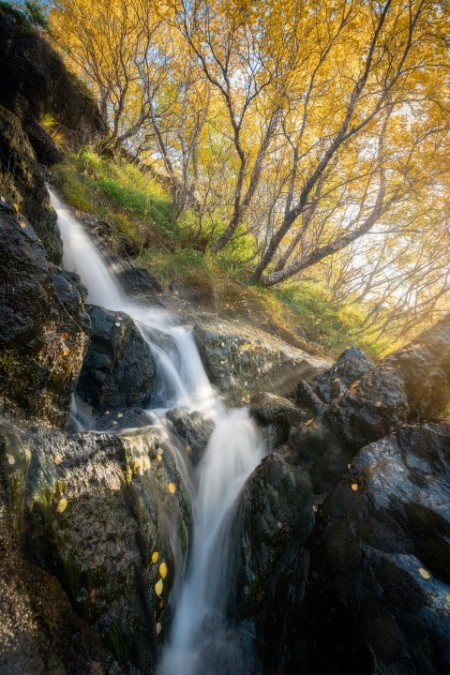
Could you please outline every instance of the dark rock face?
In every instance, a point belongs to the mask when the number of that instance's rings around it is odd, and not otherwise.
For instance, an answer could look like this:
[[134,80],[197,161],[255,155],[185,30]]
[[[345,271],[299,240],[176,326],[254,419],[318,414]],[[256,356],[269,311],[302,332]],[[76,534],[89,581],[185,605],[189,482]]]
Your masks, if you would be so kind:
[[395,366],[402,374],[411,412],[410,420],[419,421],[436,418],[445,408],[450,398],[450,315],[448,315],[428,330],[424,331],[408,345],[384,359],[387,364]]
[[285,610],[286,594],[295,580],[301,586],[306,577],[306,559],[299,559],[298,554],[312,528],[314,520],[312,487],[308,476],[305,472],[289,463],[282,454],[272,453],[256,469],[245,486],[240,503],[237,521],[241,530],[237,551],[237,572],[234,602],[240,618],[251,622],[258,641],[263,662],[267,662],[268,654],[276,648],[273,638],[277,635]]
[[37,31],[24,28],[8,13],[0,9],[0,33],[2,37],[0,45],[0,105],[13,112],[20,120],[28,136],[40,162],[50,164],[60,160],[61,156],[52,139],[40,124],[41,115],[52,114],[58,123],[58,129],[64,133],[65,139],[75,146],[89,143],[107,131],[95,102],[77,78],[70,74],[57,54]]
[[108,255],[106,259],[108,265],[110,269],[115,275],[120,285],[128,296],[137,301],[150,300],[154,301],[155,297],[163,291],[162,286],[155,276],[150,273],[146,268],[137,265],[116,256]]
[[[125,672],[153,673],[157,647],[163,636],[168,620],[167,598],[177,568],[181,565],[191,518],[187,499],[177,466],[173,442],[162,430],[150,429],[140,435],[124,436],[101,434],[83,434],[65,435],[59,432],[36,427],[20,431],[5,421],[0,428],[0,446],[3,450],[0,477],[11,493],[10,516],[14,527],[23,534],[23,548],[27,558],[57,577],[78,613],[93,627],[113,655],[124,667]],[[91,654],[86,645],[80,643],[79,664]],[[75,621],[69,611],[67,621]],[[80,667],[79,672],[92,672]]]
[[[270,471],[265,472],[255,500],[252,485],[271,459],[270,455],[251,476],[243,494],[244,516],[238,527],[239,550],[237,607],[239,617],[254,625],[259,652],[266,673],[352,675],[433,675],[450,670],[450,443],[450,423],[411,426],[418,419],[432,419],[442,412],[450,399],[450,315],[408,345],[373,367],[357,353],[340,372],[349,388],[334,387],[330,373],[339,372],[337,367],[298,388],[297,401],[302,409],[317,416],[304,423],[293,422],[289,438],[279,452],[283,462],[311,481],[310,493],[318,519],[310,535],[311,513],[296,504],[296,498],[305,492],[299,487],[291,492]],[[283,495],[284,507],[292,518],[289,537],[283,544],[288,555],[279,552],[278,564],[272,566],[263,545],[271,521],[265,506],[276,494]],[[268,549],[277,551],[277,539],[272,540]],[[265,590],[257,593],[260,577]]]
[[23,520],[22,499],[25,486],[24,475],[30,460],[30,449],[20,441],[20,437],[11,429],[7,431],[2,424],[0,431],[0,600],[1,611],[0,632],[0,674],[15,675],[45,673],[52,675],[87,673],[94,675],[109,673],[119,675],[122,671],[89,628],[74,612],[58,580],[22,557],[20,547]]
[[0,205],[0,394],[7,403],[19,409],[22,413],[54,425],[64,426],[68,419],[71,395],[80,371],[88,340],[89,318],[83,309],[81,290],[76,284],[76,277],[49,265],[42,245],[29,223],[19,214]]
[[436,675],[450,670],[450,511],[448,505],[450,478],[450,423],[441,423],[401,429],[397,434],[367,446],[358,455],[347,478],[332,493],[322,509],[311,543],[311,574],[304,604],[287,618],[289,651],[282,672],[295,673],[299,663],[304,664],[304,673],[375,673]]
[[16,205],[18,210],[30,220],[36,232],[43,242],[49,257],[54,263],[59,263],[62,256],[62,244],[56,224],[56,215],[51,206],[43,176],[36,162],[35,155],[26,135],[23,131],[17,117],[4,108],[0,107],[0,197]]
[[356,383],[340,397],[333,401],[326,415],[331,424],[346,441],[357,449],[368,442],[382,438],[406,422],[409,416],[410,410],[403,376],[396,368],[385,363],[380,365],[366,373],[359,383]]
[[332,402],[326,416],[330,423],[347,442],[357,448],[368,442],[381,438],[397,428],[403,423],[435,418],[443,411],[450,397],[450,315],[447,316],[430,329],[419,335],[413,342],[384,359],[380,364],[366,373],[359,382],[355,382],[346,392]]
[[270,448],[275,448],[288,440],[291,426],[305,421],[307,417],[300,409],[287,399],[266,392],[254,395],[251,399],[250,412],[259,424],[267,430]]
[[180,439],[186,443],[185,450],[195,466],[202,457],[210,437],[214,429],[214,422],[207,414],[200,411],[192,411],[187,408],[180,408],[172,410],[167,414],[167,418],[172,422],[175,432]]
[[347,388],[357,380],[373,366],[373,362],[357,347],[353,347],[343,352],[335,364],[328,370],[318,375],[310,384],[313,390],[322,401],[327,404],[344,392]]
[[91,305],[88,309],[91,320],[91,342],[85,359],[76,390],[79,397],[99,411],[123,411],[128,408],[145,407],[149,402],[152,394],[155,375],[155,367],[150,348],[129,316],[121,312],[115,312]]

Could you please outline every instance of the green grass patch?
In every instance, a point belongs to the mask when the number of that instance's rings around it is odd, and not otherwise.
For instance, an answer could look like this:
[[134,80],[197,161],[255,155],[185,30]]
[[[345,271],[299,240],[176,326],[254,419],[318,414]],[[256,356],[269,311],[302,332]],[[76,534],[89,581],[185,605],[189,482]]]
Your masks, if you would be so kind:
[[123,247],[134,251],[136,255],[150,246],[170,250],[175,246],[178,233],[178,227],[173,218],[170,198],[161,186],[154,178],[135,167],[116,158],[104,158],[87,148],[79,153],[68,157],[53,170],[58,188],[65,200],[76,209],[90,213],[107,222],[111,227],[111,241],[119,253]]

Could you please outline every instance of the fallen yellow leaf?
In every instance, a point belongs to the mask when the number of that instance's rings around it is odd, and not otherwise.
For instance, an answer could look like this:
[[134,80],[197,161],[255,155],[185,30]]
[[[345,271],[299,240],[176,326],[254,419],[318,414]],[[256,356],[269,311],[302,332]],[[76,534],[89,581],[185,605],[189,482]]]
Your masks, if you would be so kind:
[[446,597],[447,602],[449,602],[450,604],[450,594],[447,594]]
[[158,597],[160,597],[162,593],[163,589],[163,583],[162,579],[159,579],[156,583],[154,589],[155,587],[155,592]]
[[174,494],[176,490],[176,485],[172,482],[168,484],[168,489],[171,494]]
[[63,513],[66,509],[68,504],[67,500],[64,497],[60,499],[57,506],[57,512],[59,513]]
[[359,488],[358,484],[357,483],[353,483],[351,484],[351,488],[353,491],[357,491]]
[[159,552],[157,551],[155,551],[152,553],[151,560],[152,563],[156,563],[158,561],[159,557]]
[[430,579],[432,575],[431,574],[429,571],[424,568],[419,568],[419,574],[425,579]]
[[165,562],[164,562],[160,564],[159,569],[159,573],[163,580],[164,579],[165,579],[167,575],[167,566]]
[[161,623],[157,622],[155,627],[156,629],[156,634],[159,635],[161,633],[162,627]]
[[374,407],[380,408],[382,406],[382,402],[379,400],[377,400],[374,405],[376,406]]

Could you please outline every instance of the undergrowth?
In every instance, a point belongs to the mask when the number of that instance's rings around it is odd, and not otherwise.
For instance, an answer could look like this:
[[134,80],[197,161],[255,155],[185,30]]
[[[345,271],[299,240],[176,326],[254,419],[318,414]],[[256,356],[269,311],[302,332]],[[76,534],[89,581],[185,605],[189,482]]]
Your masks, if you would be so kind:
[[[198,250],[194,231],[196,227],[196,214],[189,210],[179,219],[175,218],[169,194],[155,176],[121,159],[101,156],[89,148],[70,156],[53,170],[57,186],[63,197],[73,208],[90,214],[107,223],[108,239],[113,249],[120,254],[130,255],[137,263],[145,266],[158,277],[165,288],[188,288],[194,290],[196,301],[221,315],[242,320],[281,336],[295,345],[335,357],[344,349],[355,344],[360,346],[371,356],[376,358],[388,349],[389,344],[361,331],[363,315],[359,308],[350,306],[334,307],[319,284],[299,281],[287,283],[275,289],[264,289],[251,283],[249,263],[254,255],[252,239],[245,236],[239,237],[218,256],[212,256],[209,250]],[[217,233],[221,225],[215,224]]]

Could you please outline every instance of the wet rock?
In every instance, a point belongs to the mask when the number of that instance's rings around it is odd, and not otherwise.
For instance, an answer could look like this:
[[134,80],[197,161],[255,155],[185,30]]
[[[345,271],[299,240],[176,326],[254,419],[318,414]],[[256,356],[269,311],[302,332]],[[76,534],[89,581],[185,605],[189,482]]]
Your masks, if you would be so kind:
[[[0,105],[0,205],[2,200],[8,201],[31,222],[35,231],[42,241],[50,260],[56,263],[60,262],[62,255],[62,244],[56,224],[56,215],[51,206],[43,175],[37,164],[33,150],[16,116]],[[0,82],[0,93],[2,88]]]
[[450,462],[450,426],[448,422],[401,429],[396,434],[367,446],[360,451],[351,468],[349,476],[331,494],[320,513],[318,526],[312,539],[310,580],[303,605],[295,608],[286,619],[288,634],[282,672],[295,672],[301,665],[304,673],[376,673],[437,675],[450,669],[450,512],[449,508]]
[[302,425],[292,430],[287,447],[287,458],[292,463],[308,472],[312,483],[315,494],[324,497],[341,479],[346,472],[355,454],[354,450],[349,444],[342,441],[327,425],[312,420],[307,424]]
[[137,407],[126,409],[122,412],[110,412],[94,417],[95,430],[104,431],[116,432],[127,429],[132,429],[149,426],[150,422],[149,416],[145,410]]
[[85,312],[82,301],[83,290],[78,284],[78,278],[48,264],[43,246],[28,221],[22,216],[4,206],[0,208],[0,255],[2,262],[0,269],[0,395],[5,401],[25,414],[54,425],[64,426],[68,420],[71,396],[80,371],[88,340],[89,318]]
[[374,364],[358,347],[351,347],[343,352],[336,362],[330,369],[320,374],[310,382],[310,385],[317,396],[326,404],[344,392],[349,386],[362,377]]
[[0,441],[6,448],[6,465],[10,470],[5,479],[14,497],[10,510],[12,520],[23,534],[23,546],[26,557],[59,580],[77,612],[90,625],[127,672],[153,672],[158,643],[162,640],[168,620],[167,600],[176,570],[180,568],[187,545],[191,517],[185,477],[180,472],[182,453],[176,454],[176,442],[161,429],[149,429],[140,434],[122,436],[96,433],[66,435],[56,431],[36,427],[18,432],[5,423],[0,430]]
[[127,408],[145,407],[151,399],[155,377],[155,367],[150,348],[131,318],[122,312],[116,312],[95,306],[89,306],[88,309],[91,320],[91,342],[85,359],[76,390],[80,399],[102,413],[106,410],[124,412]]
[[0,673],[7,675],[21,675],[25,673],[47,673],[51,675],[75,675],[79,673],[120,675],[122,670],[85,623],[75,614],[61,585],[54,577],[24,558],[21,551],[20,540],[23,535],[23,497],[31,454],[28,445],[16,428],[0,424],[0,601],[1,611],[0,632]]
[[291,426],[303,422],[307,419],[307,415],[290,401],[284,398],[266,392],[252,396],[250,403],[250,413],[257,421],[261,426],[265,427],[268,433],[269,443],[272,448],[275,448],[288,440]]
[[303,410],[310,415],[317,416],[322,415],[326,407],[321,398],[316,393],[310,383],[306,382],[305,380],[301,380],[297,386],[295,399],[298,406]]
[[385,359],[385,363],[396,367],[402,374],[410,408],[410,421],[419,421],[432,419],[438,417],[444,410],[450,399],[450,313],[429,329],[424,331],[408,345],[389,356]]
[[329,362],[295,348],[264,332],[223,322],[209,324],[205,322],[194,326],[194,335],[206,370],[211,381],[225,397],[230,404],[238,404],[253,394],[269,390],[279,396],[289,396],[294,394],[297,382],[302,378],[310,379],[329,366]]
[[155,296],[161,293],[163,289],[157,278],[148,270],[144,267],[134,264],[117,256],[108,255],[106,259],[108,266],[127,295],[129,297],[137,301],[150,300],[155,300]]
[[413,342],[389,356],[367,372],[345,392],[331,403],[326,415],[331,424],[346,441],[356,448],[385,436],[407,422],[435,418],[443,412],[450,398],[450,314],[433,327],[419,335]]
[[283,604],[286,593],[293,579],[305,578],[306,561],[298,554],[313,526],[313,497],[311,483],[306,473],[288,462],[283,455],[272,452],[255,470],[244,488],[236,520],[238,537],[236,590],[234,600],[240,619],[248,619],[254,622],[257,638],[263,653],[274,647],[271,636],[284,611]]
[[[83,83],[67,70],[61,58],[37,30],[30,29],[24,26],[2,7],[0,11],[0,32],[2,39],[0,46],[0,104],[15,114],[20,120],[24,129],[28,136],[40,162],[50,164],[61,160],[61,154],[48,132],[43,127],[40,122],[43,115],[51,114],[56,121],[58,132],[63,134],[65,143],[73,147],[79,147],[100,139],[106,132],[106,126],[100,115],[97,104]],[[31,214],[26,215],[34,222]]]
[[326,416],[332,426],[344,440],[356,448],[361,448],[364,444],[384,437],[406,422],[410,413],[410,409],[403,374],[396,368],[383,361],[380,365],[366,373],[360,381],[354,384],[340,397],[334,400],[327,411]]
[[214,421],[207,414],[200,411],[193,411],[186,408],[173,409],[167,413],[167,418],[172,422],[175,432],[180,439],[186,443],[185,449],[195,466],[202,457],[210,437],[215,427]]

